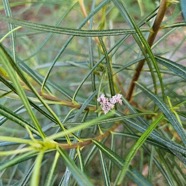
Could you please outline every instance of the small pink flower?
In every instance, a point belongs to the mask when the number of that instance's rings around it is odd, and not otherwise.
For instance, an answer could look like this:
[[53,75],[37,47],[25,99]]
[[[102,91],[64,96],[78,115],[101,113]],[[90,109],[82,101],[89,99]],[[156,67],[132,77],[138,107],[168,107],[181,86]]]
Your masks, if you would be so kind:
[[112,104],[108,101],[103,104],[101,104],[101,107],[104,112],[104,114],[108,113],[110,110],[114,108],[114,105]]
[[110,102],[113,104],[120,103],[118,104],[122,105],[122,100],[121,99],[122,95],[120,94],[116,94],[116,95],[111,98],[110,97]]
[[96,100],[99,102],[101,103],[99,104],[105,103],[108,98],[106,98],[104,94],[100,94],[102,95]]
[[106,98],[104,94],[100,94],[102,95],[96,100],[99,102],[104,113],[104,114],[108,113],[111,109],[113,109],[115,104],[117,103],[122,104],[122,100],[121,99],[122,95],[121,94],[117,94],[111,98],[110,99]]

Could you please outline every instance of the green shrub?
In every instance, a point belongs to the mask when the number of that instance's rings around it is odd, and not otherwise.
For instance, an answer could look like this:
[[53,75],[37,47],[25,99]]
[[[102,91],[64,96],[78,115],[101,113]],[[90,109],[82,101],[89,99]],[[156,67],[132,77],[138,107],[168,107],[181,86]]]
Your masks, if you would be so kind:
[[[185,127],[186,123],[186,62],[185,44],[186,36],[185,23],[183,19],[179,3],[170,0],[154,1],[111,0],[73,1],[56,0],[30,1],[9,1],[3,0],[0,6],[0,94],[0,166],[1,174],[0,185],[63,186],[79,185],[83,186],[100,185],[130,185],[134,184],[143,186],[148,185],[185,185],[186,143]],[[184,4],[182,8],[184,14]]]

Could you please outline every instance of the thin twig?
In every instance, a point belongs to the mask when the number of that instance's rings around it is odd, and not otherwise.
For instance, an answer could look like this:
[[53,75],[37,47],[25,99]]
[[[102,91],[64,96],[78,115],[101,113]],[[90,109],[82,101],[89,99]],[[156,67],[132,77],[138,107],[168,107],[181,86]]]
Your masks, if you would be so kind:
[[[164,17],[167,7],[167,0],[162,0],[160,4],[160,6],[158,10],[156,18],[152,27],[152,31],[149,36],[147,41],[150,47],[152,47],[153,43],[160,28],[160,26]],[[140,75],[145,62],[145,59],[144,59],[140,61],[135,70],[135,72],[133,76],[132,80],[130,84],[126,99],[129,101],[133,100],[132,99],[133,92],[135,87],[135,83],[139,78]]]
[[86,139],[84,140],[70,145],[65,143],[58,143],[58,146],[64,149],[72,149],[80,147],[80,148],[88,145],[92,143],[94,141],[92,140],[100,141],[110,135],[110,133],[115,131],[117,128],[119,124],[117,123],[115,124],[105,132],[104,133],[99,135],[95,137],[90,139]]

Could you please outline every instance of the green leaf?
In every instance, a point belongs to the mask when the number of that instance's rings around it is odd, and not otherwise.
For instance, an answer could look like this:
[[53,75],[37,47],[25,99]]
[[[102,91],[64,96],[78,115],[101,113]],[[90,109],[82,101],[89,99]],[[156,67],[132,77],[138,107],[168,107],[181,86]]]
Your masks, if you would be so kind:
[[0,171],[1,171],[7,168],[20,163],[29,159],[36,155],[36,153],[34,152],[27,152],[27,153],[20,155],[17,156],[4,162],[1,162],[0,165]]
[[153,69],[152,70],[151,64],[149,60],[150,58],[152,62],[158,76],[161,88],[161,90],[164,97],[164,88],[161,75],[160,70],[158,66],[153,53],[148,43],[142,33],[142,31],[138,25],[137,25],[132,17],[125,6],[124,7],[124,3],[119,0],[112,0],[112,1],[116,7],[117,7],[121,14],[124,19],[126,19],[129,24],[136,32],[133,36],[140,48],[144,56],[145,56],[148,63],[149,68],[151,72],[152,79],[154,84],[155,91],[157,91],[156,80]]
[[[158,153],[160,161],[164,168],[167,173],[169,180],[172,184],[170,185],[175,185],[174,182],[175,184],[174,180],[177,180],[177,174],[174,174],[173,170],[172,172],[172,167],[171,165],[172,161],[176,161],[174,159],[170,161],[169,160],[164,154],[164,152],[160,150],[158,150]],[[178,181],[176,181],[177,185],[183,185]],[[175,165],[173,166],[176,166],[176,162]],[[180,174],[179,176],[181,176]]]
[[158,56],[155,57],[157,61],[158,62],[164,66],[166,67],[173,72],[174,72],[175,75],[179,76],[184,79],[186,80],[186,67],[182,65],[177,63],[165,58]]
[[30,106],[29,101],[19,81],[18,82],[17,73],[24,82],[32,91],[38,99],[44,106],[53,117],[56,121],[56,123],[60,126],[62,130],[66,130],[60,120],[55,113],[48,105],[39,94],[32,85],[27,79],[24,75],[20,69],[14,62],[2,46],[1,46],[3,53],[7,58],[9,63],[7,64],[4,63],[5,67],[6,67],[10,77],[11,77],[11,79],[14,83],[14,85],[18,87],[16,88],[17,92],[20,96],[24,104],[32,119],[35,124],[38,131],[43,138],[44,138],[45,134],[43,133],[38,121],[36,117],[33,113]]
[[31,176],[34,166],[34,164],[30,165],[32,166],[27,170],[27,173],[26,171],[23,177],[19,182],[19,186],[24,186],[28,185],[28,182]]
[[[16,59],[15,55],[16,57],[16,51],[15,50],[16,46],[15,41],[16,41],[16,37],[15,32],[12,32],[10,31],[14,30],[14,23],[9,23],[9,31],[11,32],[11,40],[12,44],[12,48],[14,60]],[[3,2],[6,15],[6,16],[11,17],[12,17],[12,14],[10,5],[9,1],[5,1],[5,0]]]
[[[150,136],[152,138],[158,142],[164,145],[173,152],[173,153],[177,151],[178,152],[184,155],[186,155],[186,148],[170,140],[171,139],[161,137],[160,134],[154,131],[153,131]],[[146,129],[146,127],[142,126],[139,124],[129,119],[125,119],[124,117],[123,121],[126,122],[124,123],[131,127],[135,129],[140,132],[144,132]]]
[[52,184],[52,182],[55,176],[54,174],[56,173],[54,172],[57,165],[57,163],[59,158],[59,154],[60,153],[56,152],[55,157],[54,157],[51,169],[49,171],[46,182],[45,181],[45,186],[51,186]]
[[[19,62],[19,64],[18,64],[22,70],[32,77],[37,83],[41,85],[44,79],[41,75],[36,72],[38,71],[35,71],[28,66],[27,64],[20,60],[18,60]],[[53,87],[53,88],[61,93],[69,99],[71,100],[72,99],[70,95],[69,94],[70,90],[64,90],[62,86],[59,86],[48,80],[46,86],[46,87],[50,86]]]
[[155,95],[149,90],[142,85],[138,83],[137,82],[137,86],[150,98],[154,101],[154,102],[165,115],[170,123],[171,123],[174,129],[175,129],[182,140],[184,144],[185,146],[186,144],[186,135],[185,130],[184,130],[179,122],[174,115],[166,105],[163,101],[162,101]]
[[[44,79],[42,86],[42,88],[45,87],[46,81],[47,81],[51,71],[52,71],[53,68],[59,58],[65,50],[69,44],[72,40],[74,36],[72,34],[65,43],[63,47],[60,49],[55,58],[52,62],[52,64],[47,73]],[[78,27],[78,30],[82,30],[81,29],[89,20],[90,19],[102,8],[109,2],[106,0],[104,1],[103,1],[88,15]],[[75,98],[79,90],[79,89],[83,83],[82,81],[79,87],[78,85],[78,87],[74,94],[73,99],[74,101],[75,99]],[[92,71],[93,73],[93,69],[92,67]]]
[[[81,149],[79,147],[76,149],[79,162],[79,165],[82,172],[86,171],[85,170],[84,160],[83,153],[81,153]],[[75,156],[75,155],[74,154],[74,156]]]
[[[163,144],[161,145],[166,146],[174,155],[174,152],[178,152],[184,155],[186,155],[186,148],[175,142],[167,138],[161,136],[159,132],[155,129],[151,134],[150,137],[152,138],[158,143]],[[122,117],[125,124],[129,126],[142,133],[144,132],[149,124],[148,121],[145,120],[139,116],[139,117],[133,118],[135,119],[130,119],[130,114],[126,116],[121,116],[119,115],[122,115],[118,113],[116,114],[120,117],[117,117],[118,119]],[[131,114],[131,116],[134,115],[134,117],[137,113],[137,111],[133,107],[127,100],[123,98],[123,103],[129,108],[130,112],[134,113],[135,114]],[[177,156],[184,164],[185,160],[182,160]],[[175,155],[177,155],[176,153]]]
[[[89,43],[88,41],[89,55],[89,59],[90,69],[93,67],[95,62],[94,61],[94,47],[92,38],[88,38]],[[95,77],[96,77],[94,72],[93,74],[92,72],[91,77],[92,91],[95,91],[96,90],[96,86],[95,79],[96,81]],[[93,19],[93,17],[91,17],[89,21],[90,25],[89,23],[89,29],[91,29],[92,31],[93,27],[93,22],[94,24]],[[95,3],[96,5],[95,1],[92,2],[91,11],[94,11],[95,7]]]
[[15,72],[14,68],[17,67],[13,60],[12,59],[3,47],[4,46],[0,45],[0,62],[2,63],[6,70],[11,80],[14,85],[17,92],[27,111],[30,116],[30,117],[35,125],[41,137],[44,138],[45,135],[42,130],[38,120],[32,110],[31,106],[25,93],[18,79],[17,73]]
[[93,186],[93,185],[90,181],[88,177],[78,168],[74,162],[63,149],[59,148],[57,149],[59,153],[63,159],[66,165],[69,169],[79,185],[82,186]]
[[[122,168],[124,163],[124,160],[109,148],[104,145],[101,143],[97,141],[93,140],[93,143],[106,155],[109,159],[110,160],[120,168]],[[136,170],[129,167],[129,170],[127,174],[138,186],[151,186],[152,184],[146,179],[145,179],[143,175],[142,175]]]
[[31,181],[31,182],[30,186],[39,186],[40,177],[41,171],[40,172],[42,160],[44,155],[44,151],[41,151],[37,156],[34,167],[32,176]]
[[36,129],[36,128],[31,125],[31,124],[24,120],[16,114],[12,112],[12,111],[1,105],[0,106],[0,114],[9,119],[13,121],[21,126],[25,128],[26,125],[28,125],[33,132],[38,135],[39,135],[39,134]]
[[[50,119],[51,121],[57,123],[57,121],[45,111],[40,108],[42,107],[40,107],[35,104],[30,100],[28,99],[31,106],[33,107],[43,115],[47,117],[46,118]],[[17,94],[17,92],[11,83],[8,82],[10,81],[8,81],[1,76],[0,77],[0,81],[2,82],[15,93]]]
[[141,136],[135,144],[131,149],[125,160],[123,167],[119,175],[118,174],[118,178],[117,185],[123,184],[122,183],[124,178],[131,162],[137,152],[141,147],[149,136],[152,131],[156,128],[159,123],[163,118],[165,116],[161,115],[154,121],[154,122],[150,124],[150,125],[147,129]]
[[[118,112],[117,115],[119,115],[119,117],[117,117],[105,119],[99,121],[98,120],[96,124],[106,124],[116,122],[120,122],[122,121],[129,126],[142,133],[147,129],[148,123],[140,117],[138,116],[143,115],[145,114],[143,113],[137,113],[125,116],[120,116],[120,115]],[[170,140],[171,139],[163,138],[155,129],[151,134],[150,136],[158,143],[160,143],[165,146],[172,151],[176,151],[182,154],[186,155],[186,148]],[[81,125],[81,123],[73,123],[76,125]],[[65,123],[68,125],[70,125],[70,123]],[[133,120],[136,118],[137,116],[137,119],[135,120]],[[135,118],[133,119],[129,119],[131,118]]]
[[[13,18],[8,17],[1,15],[0,16],[0,20],[6,21],[6,22],[10,23],[35,30],[44,32],[48,32],[52,33],[68,35],[74,36],[89,37],[98,37],[109,36],[113,36],[129,34],[134,34],[135,32],[135,30],[131,29],[121,29],[103,30],[84,30],[78,29],[64,28],[55,26],[47,25],[36,23],[20,20]],[[144,30],[140,30],[146,32],[150,30],[145,29]]]
[[110,180],[108,173],[108,169],[104,160],[103,155],[101,150],[99,151],[100,153],[100,158],[102,169],[102,174],[104,178],[105,186],[110,186],[111,185]]
[[73,121],[77,121],[76,120],[82,113],[85,109],[95,96],[96,96],[97,92],[96,91],[94,92],[85,100],[84,101],[84,102],[81,106],[80,108],[76,113],[74,117]]
[[[167,151],[169,151],[169,147],[168,149],[167,146],[163,144],[159,143],[159,140],[158,142],[155,140],[148,138],[146,141],[146,143],[157,147]],[[122,136],[126,138],[126,137],[129,138],[137,140],[139,137],[140,139],[140,135],[133,134],[121,132],[113,132],[112,134],[116,136],[117,137],[118,136]]]
[[112,69],[112,66],[111,61],[108,55],[108,53],[102,38],[100,36],[99,38],[100,44],[102,48],[104,56],[105,56],[106,64],[107,72],[107,76],[109,81],[109,85],[111,96],[114,96],[115,95],[114,84]]
[[77,126],[71,128],[67,130],[60,132],[59,132],[56,134],[54,134],[48,137],[48,139],[56,139],[60,137],[62,137],[69,134],[85,129],[91,126],[99,124],[97,123],[102,120],[110,117],[114,115],[112,114],[114,113],[110,112],[105,115],[103,115],[95,119],[93,119],[90,121],[84,122],[81,124]]

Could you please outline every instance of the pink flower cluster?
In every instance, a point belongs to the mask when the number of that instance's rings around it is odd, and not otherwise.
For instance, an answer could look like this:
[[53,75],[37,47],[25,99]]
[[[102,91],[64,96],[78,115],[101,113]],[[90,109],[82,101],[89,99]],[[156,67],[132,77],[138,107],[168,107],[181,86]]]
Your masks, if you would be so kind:
[[108,98],[104,96],[106,95],[102,94],[101,94],[99,98],[96,100],[99,102],[104,113],[104,114],[108,113],[111,109],[113,109],[115,104],[118,103],[121,105],[122,104],[122,100],[121,99],[122,95],[121,94],[117,94],[114,96],[111,97],[113,98]]

